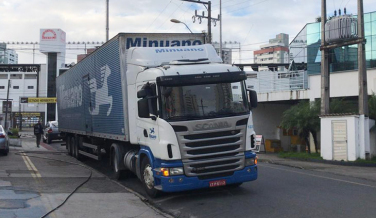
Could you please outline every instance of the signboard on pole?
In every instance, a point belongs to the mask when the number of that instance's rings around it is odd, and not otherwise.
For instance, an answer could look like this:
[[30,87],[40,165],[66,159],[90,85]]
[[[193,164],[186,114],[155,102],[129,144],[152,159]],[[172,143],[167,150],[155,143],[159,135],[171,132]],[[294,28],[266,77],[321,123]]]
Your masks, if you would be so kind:
[[21,97],[20,103],[28,103],[28,98],[26,97]]
[[56,103],[57,101],[56,102],[56,97],[52,97],[50,98],[28,98],[28,103]]
[[260,152],[262,146],[264,146],[264,150],[263,150],[265,153],[266,149],[265,151],[265,146],[264,142],[263,137],[262,135],[256,135],[255,138],[255,150],[256,152]]
[[6,102],[8,101],[3,101],[2,108],[2,112],[5,113],[6,113],[6,109],[8,106],[8,113],[12,111],[12,102],[10,101]]

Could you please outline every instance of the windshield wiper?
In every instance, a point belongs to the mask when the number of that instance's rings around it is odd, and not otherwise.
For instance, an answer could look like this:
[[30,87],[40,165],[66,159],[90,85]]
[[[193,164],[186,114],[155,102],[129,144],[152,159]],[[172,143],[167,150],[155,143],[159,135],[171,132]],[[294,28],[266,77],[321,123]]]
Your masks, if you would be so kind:
[[201,116],[187,115],[183,116],[176,116],[168,117],[169,120],[187,120],[194,119],[198,119],[202,118]]
[[210,60],[207,58],[200,58],[198,59],[183,59],[177,60],[175,61],[184,62],[198,62]]

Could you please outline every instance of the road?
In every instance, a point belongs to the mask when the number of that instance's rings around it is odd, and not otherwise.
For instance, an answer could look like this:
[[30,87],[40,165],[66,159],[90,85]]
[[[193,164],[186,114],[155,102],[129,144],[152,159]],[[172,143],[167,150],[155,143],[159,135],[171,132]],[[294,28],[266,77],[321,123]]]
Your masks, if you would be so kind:
[[[222,187],[220,188],[199,190],[177,193],[167,193],[156,199],[149,199],[156,207],[176,217],[193,217],[197,218],[220,217],[329,217],[368,217],[372,218],[376,216],[376,182],[336,175],[329,173],[294,168],[264,163],[259,163],[259,179],[253,182],[245,183],[241,186],[237,188]],[[85,159],[83,163],[96,169],[111,178],[111,172],[107,159],[100,162],[89,159]],[[146,195],[140,181],[135,177],[124,180],[118,182],[121,184],[137,192],[146,197]],[[60,149],[64,148],[54,142],[52,146]]]
[[[59,205],[81,184],[91,175],[91,179],[76,191],[63,206],[47,217],[52,218],[71,218],[81,217],[100,218],[107,217],[111,218],[126,217],[141,217],[146,218],[153,217],[166,217],[147,205],[137,196],[130,192],[125,188],[97,171],[77,165],[81,163],[63,153],[59,153],[47,150],[43,148],[36,148],[35,143],[35,139],[29,139],[27,144],[31,145],[25,153],[19,153],[26,148],[11,148],[10,153],[6,156],[0,155],[0,218],[40,218]],[[23,140],[23,146],[27,142]],[[61,143],[55,143],[56,146]]]

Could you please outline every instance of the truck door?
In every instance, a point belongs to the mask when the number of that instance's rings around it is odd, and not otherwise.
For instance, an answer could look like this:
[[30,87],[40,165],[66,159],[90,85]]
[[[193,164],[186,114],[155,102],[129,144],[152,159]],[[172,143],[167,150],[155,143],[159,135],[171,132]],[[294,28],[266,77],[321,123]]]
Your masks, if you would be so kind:
[[88,74],[84,76],[83,76],[82,80],[83,94],[84,112],[85,120],[85,129],[87,133],[91,133],[92,131],[92,116],[89,111],[92,106],[91,105],[91,94],[89,84],[89,74]]
[[[151,119],[152,118],[140,118],[138,115],[138,107],[136,110],[136,115],[137,119],[136,124],[137,122],[137,138],[138,142],[140,145],[144,145],[152,148],[152,147],[156,148],[158,146],[159,142],[159,129],[156,121]],[[137,86],[137,91],[141,90],[144,87],[145,83],[137,83],[136,88]],[[138,102],[139,99],[136,98]],[[137,101],[136,104],[137,106]]]

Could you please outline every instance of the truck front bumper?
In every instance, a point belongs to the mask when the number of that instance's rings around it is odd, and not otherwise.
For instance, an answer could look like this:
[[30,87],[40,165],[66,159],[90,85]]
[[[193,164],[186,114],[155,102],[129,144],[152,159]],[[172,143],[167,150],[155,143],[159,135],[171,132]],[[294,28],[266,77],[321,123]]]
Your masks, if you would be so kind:
[[197,177],[188,177],[184,175],[178,176],[171,176],[167,177],[159,176],[156,180],[156,184],[157,184],[156,188],[162,191],[167,192],[176,192],[197,189],[206,188],[210,187],[209,183],[212,181],[225,180],[227,185],[244,182],[256,180],[258,175],[257,164],[252,166],[248,166],[241,170],[235,171],[233,175],[225,177],[218,177],[211,179],[202,180]]

